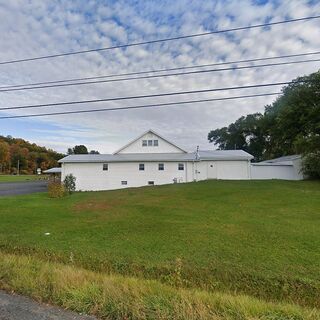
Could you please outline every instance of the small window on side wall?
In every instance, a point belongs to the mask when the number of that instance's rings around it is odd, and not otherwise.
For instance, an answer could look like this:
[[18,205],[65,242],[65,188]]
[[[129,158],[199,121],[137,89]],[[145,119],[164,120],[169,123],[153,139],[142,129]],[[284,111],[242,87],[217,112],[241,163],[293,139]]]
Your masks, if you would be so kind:
[[121,185],[127,185],[127,181],[121,181]]
[[154,181],[148,181],[148,185],[154,185]]
[[158,169],[159,171],[163,171],[164,169],[164,164],[163,163],[159,163],[158,165]]
[[144,164],[139,164],[139,169],[140,171],[144,171],[145,167]]
[[143,148],[145,146],[147,146],[147,140],[142,140],[142,144]]
[[103,171],[108,171],[108,165],[109,164],[105,163],[103,165]]
[[179,163],[178,165],[178,169],[179,171],[183,171],[184,169],[184,163]]

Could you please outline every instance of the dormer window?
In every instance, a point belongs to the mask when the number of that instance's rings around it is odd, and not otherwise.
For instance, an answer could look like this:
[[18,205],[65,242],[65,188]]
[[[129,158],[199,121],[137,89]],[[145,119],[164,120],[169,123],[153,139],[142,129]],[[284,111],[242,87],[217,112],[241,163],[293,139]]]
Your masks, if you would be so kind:
[[153,140],[153,144],[154,146],[158,146],[158,140]]
[[153,140],[148,140],[148,146],[152,146],[153,144]]
[[147,146],[147,140],[142,140],[142,144],[143,148],[145,146]]

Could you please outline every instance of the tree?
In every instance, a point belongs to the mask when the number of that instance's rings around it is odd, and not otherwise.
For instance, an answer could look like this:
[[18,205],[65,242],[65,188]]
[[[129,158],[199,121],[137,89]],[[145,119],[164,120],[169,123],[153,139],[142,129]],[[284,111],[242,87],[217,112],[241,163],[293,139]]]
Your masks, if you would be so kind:
[[82,145],[76,145],[73,149],[73,154],[88,154],[88,150],[86,146]]
[[315,151],[317,152],[310,153],[304,156],[302,163],[302,171],[305,176],[312,179],[320,179],[320,151]]
[[10,158],[10,151],[9,144],[5,142],[1,142],[0,140],[0,172],[2,172],[5,165],[9,162]]
[[19,138],[14,138],[10,136],[0,136],[0,172],[5,173],[13,173],[17,172],[18,163],[19,161],[19,165],[20,173],[24,173],[28,174],[35,173],[36,167],[42,167],[42,169],[47,169],[48,167],[57,166],[57,161],[63,157],[64,155],[56,152],[50,149],[45,148],[29,142]]
[[71,174],[67,174],[63,182],[64,187],[66,191],[70,194],[75,191],[76,187],[75,181],[76,183],[76,177]]
[[239,118],[236,122],[231,124],[227,127],[210,131],[208,137],[209,142],[215,143],[218,147],[218,149],[240,149],[244,150],[248,152],[254,156],[256,160],[261,160],[265,146],[264,127],[263,116],[260,112],[243,117]]
[[216,144],[219,149],[242,149],[254,155],[256,161],[287,155],[296,154],[302,154],[305,159],[302,164],[309,167],[307,172],[316,171],[319,162],[320,142],[320,71],[319,71],[308,76],[300,77],[294,80],[282,90],[283,94],[270,105],[265,106],[265,110],[264,114],[252,114],[240,118],[236,121],[228,126],[210,131],[208,135],[208,141]]

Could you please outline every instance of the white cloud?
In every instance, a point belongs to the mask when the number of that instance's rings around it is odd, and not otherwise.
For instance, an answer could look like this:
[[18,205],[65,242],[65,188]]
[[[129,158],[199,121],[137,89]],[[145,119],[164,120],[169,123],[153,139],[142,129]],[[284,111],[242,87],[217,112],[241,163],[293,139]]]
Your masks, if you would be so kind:
[[[4,3],[0,8],[1,39],[0,44],[0,61],[99,47],[173,36],[260,23],[269,18],[273,21],[318,14],[320,10],[320,2],[296,1],[270,2],[264,5],[256,5],[251,1],[189,1],[185,0],[129,3],[125,1],[118,1],[114,3],[78,0],[57,2],[12,0]],[[319,19],[263,29],[255,29],[144,46],[18,64],[0,65],[0,85],[119,73],[179,66],[304,52],[317,51],[320,44]],[[59,126],[57,130],[47,130],[39,132],[38,142],[62,151],[77,143],[87,144],[90,149],[96,149],[110,153],[146,129],[153,128],[188,149],[193,149],[198,145],[204,148],[211,148],[207,141],[207,134],[209,130],[226,125],[247,113],[263,111],[264,105],[272,101],[272,97],[257,98],[159,108],[38,118],[25,120],[37,124]],[[310,73],[319,69],[320,63],[306,64],[195,75],[123,82],[22,92],[1,93],[0,107],[17,105],[123,96],[232,86],[290,80],[300,75]],[[281,88],[266,88],[262,89],[224,92],[171,98],[159,98],[98,104],[12,111],[12,115],[42,112],[122,106],[203,98],[276,91]]]

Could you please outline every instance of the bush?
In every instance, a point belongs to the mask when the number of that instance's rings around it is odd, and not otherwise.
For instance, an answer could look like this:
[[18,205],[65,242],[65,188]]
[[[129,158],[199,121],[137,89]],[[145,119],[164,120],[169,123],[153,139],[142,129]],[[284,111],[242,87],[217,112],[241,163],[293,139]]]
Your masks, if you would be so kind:
[[320,151],[315,151],[317,152],[307,154],[303,157],[302,166],[302,171],[305,176],[311,179],[320,179]]
[[76,177],[73,176],[73,174],[70,174],[66,176],[63,182],[65,190],[70,194],[75,191],[76,187],[75,180],[76,182]]
[[51,181],[53,182],[49,182],[48,187],[48,193],[50,198],[60,198],[64,196],[65,194],[65,189],[63,185],[59,182]]

